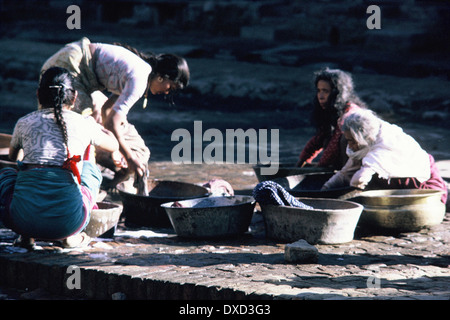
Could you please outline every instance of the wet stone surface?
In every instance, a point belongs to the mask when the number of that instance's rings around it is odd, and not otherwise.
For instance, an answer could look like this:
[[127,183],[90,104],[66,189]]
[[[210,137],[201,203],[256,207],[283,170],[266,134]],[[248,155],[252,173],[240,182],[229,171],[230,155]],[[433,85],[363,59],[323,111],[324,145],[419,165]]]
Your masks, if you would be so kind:
[[[122,219],[113,239],[96,239],[85,249],[63,249],[51,243],[38,241],[34,252],[12,246],[17,235],[6,229],[0,229],[0,284],[5,287],[22,288],[19,294],[11,295],[0,290],[0,299],[51,299],[55,297],[77,299],[312,299],[383,299],[450,300],[450,228],[450,213],[440,225],[417,232],[392,235],[363,235],[357,228],[354,240],[348,243],[332,245],[315,245],[319,252],[318,263],[298,264],[286,262],[284,258],[285,244],[265,238],[263,216],[256,210],[249,232],[241,236],[225,239],[185,239],[178,237],[172,229],[126,228]],[[245,190],[257,182],[250,165],[222,165],[215,169],[211,167],[196,171],[195,167],[171,166],[168,162],[153,165],[153,175],[183,179],[183,174],[187,171],[198,180],[193,180],[186,177],[185,181],[196,183],[219,177],[229,181],[236,190]],[[66,268],[71,265],[79,267],[81,271],[81,290],[71,290],[67,288],[68,273]],[[108,200],[118,201],[117,195],[109,194]]]

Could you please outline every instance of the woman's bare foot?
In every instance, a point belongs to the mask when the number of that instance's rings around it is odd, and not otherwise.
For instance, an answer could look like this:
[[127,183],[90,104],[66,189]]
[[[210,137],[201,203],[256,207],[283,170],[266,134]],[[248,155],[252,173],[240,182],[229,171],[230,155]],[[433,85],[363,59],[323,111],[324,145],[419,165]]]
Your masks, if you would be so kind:
[[65,248],[87,247],[91,240],[91,239],[86,233],[82,232],[81,233],[71,236],[67,238],[62,241],[62,246]]

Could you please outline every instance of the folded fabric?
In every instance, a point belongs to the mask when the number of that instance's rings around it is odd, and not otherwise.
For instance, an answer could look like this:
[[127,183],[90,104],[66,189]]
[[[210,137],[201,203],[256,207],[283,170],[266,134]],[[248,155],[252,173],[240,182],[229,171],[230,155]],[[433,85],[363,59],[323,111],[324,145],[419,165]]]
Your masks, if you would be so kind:
[[313,207],[307,205],[300,201],[296,199],[290,194],[280,185],[275,182],[271,181],[263,181],[256,186],[253,191],[253,196],[257,202],[261,205],[280,205],[297,207],[307,209],[313,209]]
[[41,168],[43,169],[20,170],[18,173],[13,198],[10,207],[10,215],[11,223],[14,227],[13,230],[18,233],[28,237],[52,240],[63,239],[82,230],[82,228],[89,219],[89,212],[85,211],[79,185],[70,171],[60,168]]

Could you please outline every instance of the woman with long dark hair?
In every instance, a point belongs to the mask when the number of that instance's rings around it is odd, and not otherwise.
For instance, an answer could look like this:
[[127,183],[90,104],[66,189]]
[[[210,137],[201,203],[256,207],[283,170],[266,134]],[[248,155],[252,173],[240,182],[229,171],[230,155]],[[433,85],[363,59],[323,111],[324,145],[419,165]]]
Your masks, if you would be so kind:
[[317,163],[318,167],[330,167],[334,169],[340,169],[345,163],[347,158],[345,152],[345,141],[342,137],[342,132],[340,129],[344,116],[353,110],[361,107],[366,108],[366,106],[356,94],[354,91],[353,81],[350,74],[341,70],[326,68],[315,73],[314,85],[316,89],[316,93],[313,100],[312,122],[316,129],[316,134],[309,140],[300,154],[297,166],[304,166],[309,164],[318,157],[319,154],[322,154]]
[[[140,98],[144,96],[144,107],[146,106],[148,93],[170,95],[176,91],[184,88],[188,85],[190,76],[189,68],[185,59],[173,54],[145,54],[132,47],[116,43],[112,44],[92,43],[86,38],[68,44],[47,60],[42,67],[42,71],[54,66],[58,66],[68,69],[75,78],[74,86],[79,93],[79,98],[74,110],[81,113],[90,108],[96,121],[103,124],[108,130],[113,132],[119,143],[121,152],[126,162],[117,173],[112,185],[126,179],[130,174],[135,173],[141,178],[147,171],[150,151],[134,127],[127,120],[127,114],[134,105]],[[115,171],[116,167],[109,161],[105,166]],[[108,98],[100,91],[107,90],[111,94]],[[119,160],[114,163],[121,167]]]
[[25,238],[36,238],[50,240],[62,240],[67,246],[76,246],[88,242],[88,237],[82,231],[88,223],[92,209],[96,206],[96,200],[102,179],[101,173],[97,166],[90,145],[97,146],[111,152],[119,150],[117,140],[92,119],[88,119],[72,111],[77,97],[77,92],[73,87],[73,79],[66,69],[55,67],[47,70],[42,76],[38,90],[38,98],[41,108],[19,119],[15,126],[11,140],[9,157],[16,161],[20,150],[23,149],[23,160],[18,162],[19,171],[11,167],[0,170],[0,185],[1,219],[5,225]]

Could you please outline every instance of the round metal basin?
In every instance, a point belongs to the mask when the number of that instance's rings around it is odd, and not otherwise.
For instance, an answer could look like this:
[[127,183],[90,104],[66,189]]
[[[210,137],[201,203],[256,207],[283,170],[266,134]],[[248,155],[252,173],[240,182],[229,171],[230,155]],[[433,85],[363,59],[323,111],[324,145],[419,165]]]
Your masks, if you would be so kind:
[[264,219],[267,237],[286,242],[293,242],[302,239],[306,240],[309,244],[335,244],[348,242],[353,240],[354,232],[364,206],[357,203],[348,201],[332,199],[318,198],[297,198],[302,202],[314,208],[315,209],[306,209],[288,206],[265,205],[261,207]]
[[355,188],[349,186],[347,187],[324,190],[321,190],[322,186],[333,176],[333,173],[319,172],[321,173],[309,173],[294,175],[272,180],[284,188],[291,194],[296,197],[323,198],[338,198],[345,199],[355,191]]
[[276,179],[277,178],[289,176],[294,175],[310,173],[316,173],[320,172],[327,173],[333,172],[333,170],[328,168],[318,167],[310,166],[312,167],[305,167],[301,168],[295,166],[295,163],[282,163],[278,165],[278,172],[273,175],[266,175],[261,172],[261,169],[265,167],[270,167],[270,165],[257,165],[253,167],[253,169],[259,182]]
[[98,202],[97,204],[99,208],[92,210],[90,220],[84,231],[88,236],[95,238],[95,237],[104,238],[113,238],[114,234],[122,212],[123,208],[121,205],[115,203],[105,202]]
[[365,191],[350,200],[363,204],[364,208],[360,221],[360,227],[379,232],[389,231],[396,232],[411,232],[418,231],[424,228],[433,226],[441,223],[445,215],[445,206],[441,201],[442,191],[434,190],[412,189],[402,189],[396,190],[391,189],[387,190],[379,190]]
[[167,202],[186,200],[203,197],[207,197],[209,194],[206,188],[193,184],[182,182],[151,179],[148,182],[149,192],[148,196],[141,195],[137,195],[137,189],[125,183],[119,184],[117,188],[123,204],[123,213],[125,217],[125,224],[128,226],[167,227],[171,228],[171,223],[165,211],[160,205]]
[[175,207],[173,202],[160,205],[165,209],[174,229],[178,236],[192,238],[209,238],[226,237],[241,234],[247,232],[252,218],[255,205],[254,197],[248,196],[237,195],[228,197],[212,197],[181,201],[177,202]]

